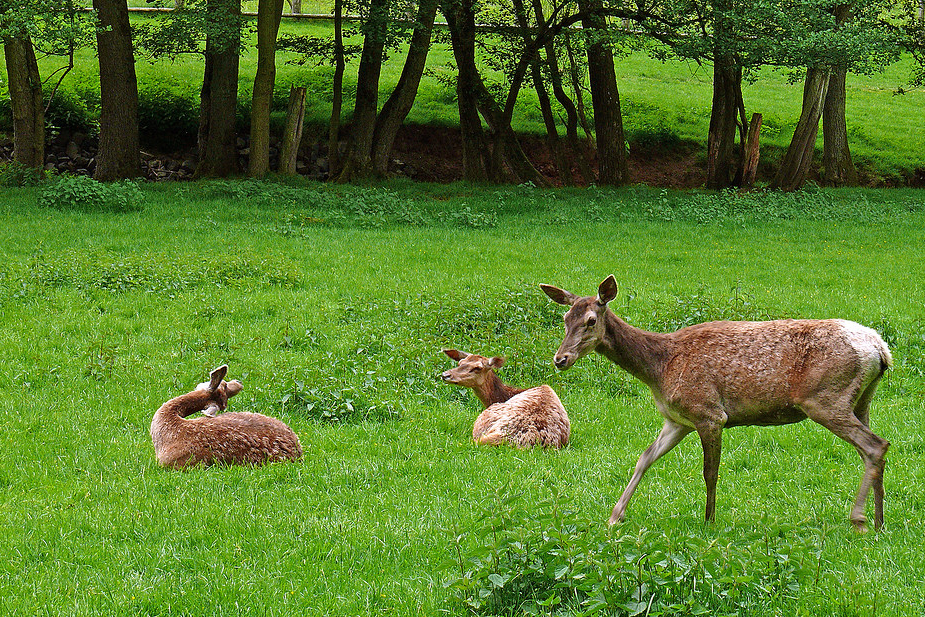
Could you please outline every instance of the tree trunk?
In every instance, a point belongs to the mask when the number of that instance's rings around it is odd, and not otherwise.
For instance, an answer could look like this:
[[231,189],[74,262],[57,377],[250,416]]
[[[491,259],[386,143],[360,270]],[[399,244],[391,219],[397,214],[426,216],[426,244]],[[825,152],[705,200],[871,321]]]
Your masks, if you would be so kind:
[[[563,150],[559,137],[548,91],[545,86],[542,71],[541,58],[539,52],[531,63],[531,76],[537,96],[546,130],[550,148],[554,156],[559,177],[563,185],[570,185],[574,184],[571,171],[571,165]],[[529,22],[523,0],[512,0],[518,24],[521,29],[525,47],[530,44]],[[537,20],[537,24],[543,24],[545,20],[541,21]]]
[[447,0],[442,11],[448,23],[453,51],[457,66],[457,96],[460,120],[464,174],[465,181],[483,182],[488,179],[486,164],[483,155],[486,151],[486,144],[479,116],[477,103],[480,80],[475,62],[475,27],[472,0]]
[[585,111],[584,97],[580,69],[571,44],[571,35],[567,33],[564,38],[566,50],[569,62],[569,75],[576,102],[576,111],[578,115],[579,122],[586,137],[592,148],[596,149],[596,141]]
[[739,166],[735,158],[736,120],[740,108],[741,84],[742,69],[736,65],[732,56],[727,54],[717,54],[714,59],[713,97],[708,138],[707,187],[713,189],[722,189],[731,186]]
[[100,26],[97,30],[101,101],[99,148],[94,176],[97,180],[106,181],[133,178],[141,175],[138,121],[138,95],[130,26],[126,0],[93,0],[93,6],[97,13]]
[[381,175],[387,174],[390,157],[397,134],[412,106],[423,74],[431,40],[431,36],[437,8],[437,0],[421,0],[405,63],[397,85],[379,113],[373,135],[372,156],[375,172]]
[[[237,107],[239,64],[240,30],[236,29],[226,37],[208,36],[206,43],[204,77],[200,100],[200,119],[198,135],[198,151],[199,159],[195,173],[195,178],[210,177],[225,177],[239,172],[235,125]],[[209,17],[220,23],[230,19],[237,24],[240,13],[240,0],[208,0]]]
[[13,160],[25,166],[40,171],[44,165],[44,145],[45,140],[43,100],[41,79],[31,39],[26,36],[21,38],[5,38],[4,43],[4,51],[13,119],[14,145]]
[[[617,87],[612,52],[608,44],[601,41],[591,41],[587,45],[588,69],[594,115],[595,132],[598,151],[599,177],[598,182],[603,185],[623,185],[629,180],[628,164],[620,105],[619,94]],[[591,32],[603,32],[606,26],[603,18],[593,14],[582,21],[583,27]],[[578,5],[580,11],[591,11],[601,7],[601,0],[579,0]]]
[[538,186],[544,186],[548,184],[545,179],[533,165],[527,157],[512,131],[510,125],[510,119],[500,107],[479,76],[476,87],[477,107],[495,138],[494,148],[492,153],[495,158],[492,171],[488,177],[495,182],[501,182],[505,180],[502,163],[506,164],[518,183],[531,182]]
[[745,159],[742,176],[742,187],[752,187],[755,181],[760,154],[759,142],[762,123],[762,114],[758,113],[754,113],[749,124],[748,132],[745,149]]
[[[851,155],[848,140],[846,118],[846,67],[834,67],[831,73],[823,108],[823,178],[826,184],[834,186],[851,186],[859,184],[857,174]],[[852,6],[848,4],[839,4],[834,9],[837,25],[840,27],[852,18]]]
[[854,186],[858,184],[858,176],[851,156],[848,140],[845,109],[846,105],[846,68],[833,69],[829,82],[823,109],[823,157],[824,179],[827,184],[834,186]]
[[287,115],[287,119],[281,147],[279,169],[280,173],[295,176],[297,160],[303,129],[306,93],[306,87],[291,87]]
[[772,187],[787,191],[797,190],[805,184],[815,150],[819,122],[827,92],[830,74],[827,68],[809,67],[806,74],[803,97],[802,112],[789,147],[784,157],[777,175],[772,183]]
[[346,162],[338,177],[338,182],[346,182],[358,177],[365,177],[372,174],[372,145],[378,107],[378,91],[384,50],[389,22],[390,0],[371,0],[369,12],[364,29],[364,43],[358,70],[355,103]]
[[258,52],[257,67],[254,81],[251,116],[249,176],[259,178],[265,176],[269,171],[270,118],[276,70],[275,61],[276,43],[284,0],[259,0],[257,20],[257,46]]
[[328,145],[328,169],[329,177],[335,177],[341,169],[339,140],[343,92],[343,77],[345,69],[345,56],[343,40],[343,5],[342,0],[334,0],[334,51],[335,69],[333,78],[332,97],[332,110],[329,124]]
[[[545,47],[546,55],[546,62],[554,95],[566,114],[566,136],[573,160],[578,166],[583,182],[590,182],[592,178],[588,158],[588,152],[582,145],[578,133],[579,116],[575,105],[564,89],[554,41],[550,40]],[[545,18],[541,0],[533,0],[533,6],[535,17],[537,23],[545,23]]]

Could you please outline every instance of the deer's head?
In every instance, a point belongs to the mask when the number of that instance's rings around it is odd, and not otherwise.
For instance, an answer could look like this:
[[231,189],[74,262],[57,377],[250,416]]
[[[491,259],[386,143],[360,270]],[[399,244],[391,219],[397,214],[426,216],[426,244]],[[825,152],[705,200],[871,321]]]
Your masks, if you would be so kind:
[[505,360],[501,357],[488,358],[474,354],[470,354],[452,349],[444,349],[444,353],[459,364],[455,367],[442,373],[441,378],[444,382],[477,389],[483,386],[488,376],[491,371],[504,365]]
[[614,299],[617,293],[617,283],[611,274],[600,284],[597,296],[580,297],[556,287],[544,284],[539,286],[554,302],[571,307],[564,315],[566,334],[554,358],[554,364],[560,370],[566,370],[579,359],[596,348],[605,336],[607,303]]
[[207,391],[210,395],[210,399],[205,409],[201,410],[203,414],[212,417],[226,408],[228,399],[242,391],[243,386],[239,380],[223,381],[228,369],[228,365],[223,365],[213,370],[210,374],[210,381],[197,384],[196,391]]

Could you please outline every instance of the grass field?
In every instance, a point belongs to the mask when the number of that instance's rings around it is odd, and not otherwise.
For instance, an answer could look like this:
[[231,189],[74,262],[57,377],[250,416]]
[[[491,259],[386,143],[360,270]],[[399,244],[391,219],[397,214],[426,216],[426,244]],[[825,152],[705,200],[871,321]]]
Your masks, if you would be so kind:
[[[463,582],[443,587],[463,570],[487,586],[486,551],[500,542],[495,519],[523,520],[509,529],[511,540],[555,524],[578,556],[606,537],[629,551],[599,567],[664,568],[655,557],[624,563],[631,551],[707,563],[705,555],[720,551],[700,588],[710,613],[732,605],[743,615],[922,615],[925,440],[925,195],[922,191],[828,192],[743,197],[637,189],[572,191],[444,186],[336,187],[299,183],[218,182],[198,185],[147,186],[129,213],[38,208],[39,189],[4,190],[0,198],[0,508],[0,611],[9,615],[361,615],[466,614]],[[561,312],[536,287],[544,281],[588,295],[611,272],[622,286],[613,308],[638,327],[663,330],[713,318],[841,317],[876,327],[891,345],[896,362],[873,401],[872,428],[891,442],[886,477],[886,527],[879,533],[856,535],[846,520],[862,471],[854,449],[810,422],[778,428],[738,428],[725,433],[716,525],[704,525],[699,443],[690,437],[651,469],[635,494],[626,522],[607,533],[604,523],[643,448],[655,437],[661,422],[646,389],[599,356],[585,358],[568,373],[556,373],[550,361],[562,335]],[[280,416],[299,434],[307,456],[298,464],[169,472],[156,466],[147,427],[158,405],[203,381],[210,369],[225,362],[246,387],[230,407]],[[507,356],[501,378],[520,386],[548,382],[558,391],[573,421],[573,443],[562,452],[475,447],[468,438],[479,408],[473,395],[437,382],[436,375],[450,366],[443,347]],[[507,582],[487,595],[501,602],[488,612],[520,614],[528,608]],[[583,593],[572,589],[557,608],[575,612]],[[759,570],[765,578],[723,574]],[[664,580],[668,590],[691,581]]]

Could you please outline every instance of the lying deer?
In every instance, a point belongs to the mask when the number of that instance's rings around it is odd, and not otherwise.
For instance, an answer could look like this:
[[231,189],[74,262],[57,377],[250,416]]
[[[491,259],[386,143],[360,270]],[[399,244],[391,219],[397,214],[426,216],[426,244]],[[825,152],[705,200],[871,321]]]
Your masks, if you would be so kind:
[[458,366],[442,373],[441,377],[444,382],[471,388],[485,407],[474,423],[472,439],[480,444],[497,445],[506,442],[521,448],[539,445],[544,447],[561,448],[568,444],[570,433],[570,421],[562,404],[555,392],[547,385],[526,389],[514,388],[503,383],[493,370],[504,365],[504,358],[496,357],[490,358],[449,349],[443,353],[458,362]]
[[[227,406],[228,399],[239,393],[244,388],[238,380],[223,381],[229,367],[224,365],[212,371],[209,382],[200,383],[195,390],[167,401],[157,411],[152,420],[150,431],[158,463],[162,466],[178,469],[201,464],[260,464],[272,461],[293,460],[301,458],[303,452],[297,436],[287,425],[279,420],[257,413],[232,412],[220,414]],[[204,416],[190,419],[186,417],[201,410]]]
[[630,498],[647,469],[691,432],[698,432],[704,453],[703,474],[706,486],[706,521],[715,519],[715,494],[721,449],[721,436],[723,428],[746,425],[780,425],[798,422],[808,417],[857,448],[866,469],[849,519],[860,532],[866,531],[864,508],[869,492],[873,488],[877,530],[883,525],[883,476],[888,443],[869,429],[869,407],[881,375],[893,364],[888,346],[874,330],[846,320],[782,320],[762,322],[714,322],[698,324],[668,334],[647,332],[626,324],[606,306],[617,295],[617,284],[612,274],[600,284],[597,296],[581,297],[550,285],[540,286],[553,301],[571,307],[564,316],[566,335],[554,358],[555,367],[564,371],[592,350],[600,353],[649,386],[665,423],[656,440],[641,454],[630,481],[612,512],[609,524],[622,520]]

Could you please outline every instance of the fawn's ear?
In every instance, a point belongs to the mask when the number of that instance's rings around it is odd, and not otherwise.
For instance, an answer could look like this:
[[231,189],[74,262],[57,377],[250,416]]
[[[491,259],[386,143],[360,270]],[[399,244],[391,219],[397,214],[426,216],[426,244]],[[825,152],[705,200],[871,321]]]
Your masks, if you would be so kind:
[[505,363],[505,358],[497,356],[488,360],[487,366],[493,369],[502,367]]
[[211,402],[206,408],[201,411],[205,416],[212,417],[216,416],[220,410],[218,404]]
[[617,295],[618,287],[614,276],[611,274],[600,284],[598,292],[598,302],[603,305],[605,305],[614,299]]
[[238,380],[233,380],[226,383],[226,393],[229,398],[234,396],[240,393],[243,389],[243,384]]
[[223,365],[213,370],[210,374],[210,381],[208,387],[208,391],[215,391],[219,387],[228,370],[228,365]]
[[455,349],[444,349],[443,351],[447,356],[456,361],[459,361],[469,356],[469,354],[459,351]]
[[578,298],[578,297],[571,293],[551,285],[541,284],[540,287],[548,297],[558,304],[569,306],[573,305]]

